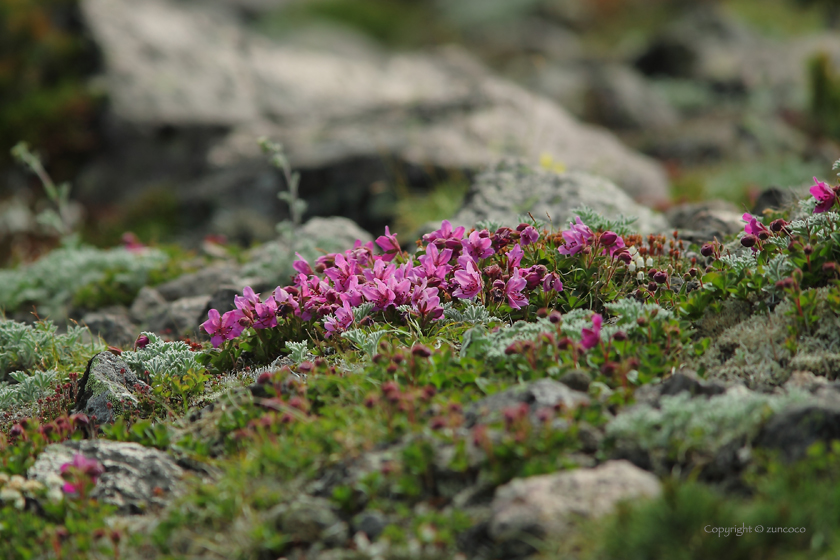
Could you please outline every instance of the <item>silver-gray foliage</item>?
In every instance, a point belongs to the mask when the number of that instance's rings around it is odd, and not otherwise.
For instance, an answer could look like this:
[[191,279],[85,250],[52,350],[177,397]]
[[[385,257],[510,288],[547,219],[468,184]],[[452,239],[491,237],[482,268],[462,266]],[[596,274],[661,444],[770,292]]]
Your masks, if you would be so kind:
[[39,313],[43,315],[65,315],[67,305],[81,288],[103,280],[109,272],[114,274],[112,281],[124,285],[128,289],[138,290],[147,283],[150,272],[161,267],[167,260],[167,256],[159,250],[150,248],[135,252],[120,248],[104,250],[92,247],[81,246],[77,247],[63,247],[52,252],[31,264],[8,270],[0,270],[0,308],[8,311],[16,309],[23,304],[31,302],[37,304]]
[[136,375],[141,376],[147,371],[152,382],[160,381],[168,377],[179,377],[190,371],[202,370],[203,366],[197,361],[202,352],[194,352],[182,341],[166,342],[153,333],[146,332],[141,333],[149,338],[149,342],[144,348],[133,351],[122,352],[121,357],[129,366]]

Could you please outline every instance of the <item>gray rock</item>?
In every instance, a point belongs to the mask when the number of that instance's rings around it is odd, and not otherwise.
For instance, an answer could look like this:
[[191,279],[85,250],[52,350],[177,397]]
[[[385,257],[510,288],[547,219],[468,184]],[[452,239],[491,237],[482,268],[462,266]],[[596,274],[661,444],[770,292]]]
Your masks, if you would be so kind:
[[162,312],[166,308],[167,303],[163,296],[154,288],[145,285],[139,292],[131,306],[130,311],[130,316],[133,321],[145,325],[156,315]]
[[586,372],[582,370],[572,370],[560,376],[559,381],[576,391],[587,393],[591,382],[591,376]]
[[211,295],[200,295],[189,297],[183,297],[169,304],[161,311],[150,319],[148,323],[148,330],[174,337],[196,333],[200,324],[205,318],[208,305],[211,299]]
[[117,417],[123,413],[125,404],[137,404],[138,400],[134,394],[136,385],[145,386],[144,382],[138,379],[129,366],[120,358],[110,352],[103,352],[96,355],[89,361],[88,366],[80,382],[76,405],[76,409],[96,419],[99,424],[112,423]]
[[195,272],[186,274],[158,286],[155,288],[164,299],[171,302],[185,298],[203,295],[209,295],[215,293],[222,284],[234,284],[237,277],[238,270],[235,266],[224,263],[219,263],[202,268]]
[[290,504],[281,521],[280,528],[288,537],[297,542],[306,543],[313,543],[322,539],[325,533],[332,533],[334,527],[341,522],[333,511],[329,499],[303,496],[296,501]]
[[666,217],[673,228],[693,230],[706,230],[718,232],[720,237],[743,230],[744,224],[742,217],[743,213],[734,204],[720,200],[714,200],[697,203],[686,203],[673,206],[666,213]]
[[660,383],[656,384],[649,384],[639,388],[635,395],[637,403],[658,406],[659,399],[664,396],[673,396],[685,392],[689,393],[692,397],[699,396],[709,397],[725,393],[727,389],[726,385],[720,381],[700,379],[692,370],[680,370]]
[[184,472],[168,455],[159,450],[142,446],[138,444],[98,439],[94,440],[71,441],[49,445],[29,469],[27,476],[45,483],[50,475],[59,475],[61,465],[72,461],[74,455],[79,453],[90,459],[95,459],[103,465],[105,472],[100,476],[92,493],[92,497],[104,503],[116,506],[120,515],[144,513],[152,508],[163,507],[182,492],[181,480]]
[[505,409],[517,406],[523,403],[528,404],[532,415],[542,408],[550,408],[560,405],[568,409],[573,409],[589,403],[589,397],[585,394],[571,389],[564,384],[550,379],[542,379],[524,386],[516,386],[502,392],[483,399],[473,404],[466,410],[465,415],[466,426],[471,427],[478,423],[489,423],[499,421]]
[[105,342],[111,345],[122,347],[128,347],[132,345],[136,337],[139,332],[137,328],[132,322],[126,309],[122,308],[117,308],[86,313],[82,318],[81,323],[87,326],[93,334],[102,337]]
[[516,226],[518,217],[529,212],[537,219],[546,220],[549,215],[555,227],[562,227],[575,218],[574,209],[584,205],[588,206],[606,217],[616,217],[621,214],[638,218],[633,228],[645,233],[667,229],[665,218],[638,204],[608,180],[583,173],[569,173],[559,174],[513,162],[506,162],[478,176],[467,195],[464,205],[452,220],[453,224],[472,226],[483,220],[494,220],[510,226]]
[[815,443],[822,442],[828,443],[834,440],[840,439],[840,405],[829,405],[815,404],[795,407],[778,413],[771,418],[763,428],[754,442],[755,446],[778,451],[782,459],[789,463],[799,460],[805,457],[808,448]]
[[488,530],[488,535],[496,541],[516,541],[527,535],[561,539],[571,534],[580,519],[595,519],[611,513],[619,502],[623,501],[657,497],[661,492],[660,482],[655,476],[625,461],[610,461],[595,468],[575,470],[514,480],[498,488],[492,506],[493,513]]
[[[462,51],[453,47],[425,53],[389,53],[344,34],[315,46],[294,32],[279,43],[254,34],[222,5],[164,0],[137,3],[126,0],[83,0],[83,13],[93,36],[104,53],[107,84],[114,120],[151,132],[167,125],[184,153],[199,154],[201,158],[161,176],[133,163],[131,145],[120,146],[126,165],[141,172],[133,183],[126,183],[124,169],[98,165],[102,173],[89,175],[89,192],[106,191],[118,176],[128,192],[171,176],[178,177],[176,194],[188,207],[209,209],[210,221],[237,223],[237,208],[248,208],[268,222],[281,216],[285,208],[274,196],[280,184],[253,139],[268,135],[283,143],[294,166],[303,171],[301,189],[315,215],[343,214],[364,224],[387,221],[369,202],[403,176],[412,187],[430,183],[430,178],[477,170],[510,155],[535,161],[545,152],[573,171],[595,172],[612,179],[636,199],[654,203],[668,199],[666,174],[656,162],[628,149],[611,133],[579,123],[556,104],[495,76]],[[157,168],[154,157],[146,157],[147,167]],[[187,142],[189,130],[197,130],[196,138]]]
[[370,541],[375,541],[381,534],[387,524],[387,520],[381,512],[373,510],[374,511],[365,511],[357,515],[353,519],[353,529],[357,532],[364,532]]
[[673,106],[652,85],[648,83],[643,75],[631,68],[619,65],[605,65],[594,70],[588,102],[588,114],[591,120],[612,128],[639,130],[655,130],[669,128],[677,124],[679,117]]
[[102,50],[107,71],[107,86],[114,113],[122,119],[135,122],[164,124],[233,124],[257,117],[253,79],[243,62],[240,50],[244,37],[242,31],[223,10],[212,9],[199,3],[184,2],[176,4],[162,0],[150,0],[141,4],[109,0],[85,0],[80,6],[93,38]]

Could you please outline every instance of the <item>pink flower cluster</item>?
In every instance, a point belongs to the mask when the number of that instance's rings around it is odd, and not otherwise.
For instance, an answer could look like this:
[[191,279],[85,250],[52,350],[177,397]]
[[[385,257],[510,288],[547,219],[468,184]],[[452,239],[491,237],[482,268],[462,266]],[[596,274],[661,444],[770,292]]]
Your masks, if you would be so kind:
[[[600,248],[602,256],[609,252],[611,257],[623,258],[629,263],[630,256],[626,249],[624,241],[621,236],[609,230],[602,233],[595,233],[583,223],[580,217],[576,217],[575,222],[570,222],[570,229],[564,230],[561,234],[565,243],[558,248],[560,254],[570,256],[583,252],[590,252]],[[626,254],[626,258],[621,256]]]
[[[317,258],[314,268],[301,257],[293,264],[296,272],[292,285],[278,288],[264,300],[250,288],[245,288],[243,295],[235,298],[235,309],[222,315],[216,310],[209,310],[207,321],[202,324],[215,347],[240,336],[246,328],[265,329],[276,326],[278,319],[294,317],[303,321],[322,320],[328,337],[347,330],[354,324],[354,309],[365,303],[372,303],[375,311],[385,311],[405,305],[424,323],[440,319],[443,315],[442,301],[451,299],[472,300],[478,297],[485,302],[506,303],[513,309],[526,308],[530,302],[526,293],[541,287],[546,293],[563,291],[562,281],[557,273],[549,273],[544,265],[520,268],[524,248],[539,240],[539,232],[532,225],[522,224],[517,230],[502,228],[492,233],[486,230],[467,232],[464,227],[453,228],[450,222],[444,221],[439,229],[424,236],[426,245],[420,257],[413,258],[402,252],[396,237],[388,230],[375,241],[384,254],[375,254],[374,244],[357,241],[353,248],[343,253],[330,254]],[[496,255],[495,264],[488,265],[485,260]]]

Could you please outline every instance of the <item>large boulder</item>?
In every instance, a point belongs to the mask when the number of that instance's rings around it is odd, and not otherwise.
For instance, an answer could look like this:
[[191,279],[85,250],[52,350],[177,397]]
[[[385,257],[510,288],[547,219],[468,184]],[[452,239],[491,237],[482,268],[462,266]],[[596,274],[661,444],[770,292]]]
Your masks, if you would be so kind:
[[538,220],[550,220],[557,228],[575,219],[575,209],[585,205],[607,217],[614,218],[620,215],[637,218],[633,228],[645,233],[667,230],[667,222],[662,216],[635,202],[612,182],[603,178],[583,173],[573,172],[560,174],[540,168],[517,163],[505,162],[495,168],[478,176],[467,195],[465,204],[453,219],[453,223],[471,226],[482,220],[491,220],[514,226],[516,218],[529,212]]
[[95,419],[99,424],[110,423],[114,422],[117,416],[125,412],[125,407],[138,404],[138,399],[135,395],[137,388],[146,386],[120,357],[110,352],[101,352],[93,357],[89,362],[86,370],[80,382],[76,404],[76,409]]
[[58,476],[62,465],[71,462],[75,454],[81,454],[89,459],[95,459],[101,463],[105,471],[99,478],[90,497],[115,506],[121,515],[145,513],[150,509],[163,507],[184,490],[181,483],[184,471],[165,452],[133,443],[99,440],[69,441],[48,446],[29,469],[28,476],[47,484],[53,476]]
[[647,498],[654,498],[661,493],[661,485],[656,476],[640,469],[629,461],[610,461],[593,469],[581,469],[515,480],[497,489],[492,505],[492,516],[489,526],[489,534],[496,542],[517,541],[523,544],[534,537],[560,539],[570,534],[580,520],[594,519],[611,513],[619,502]]
[[[108,92],[112,100],[111,130],[117,131],[109,153],[89,167],[78,182],[85,196],[113,196],[112,184],[124,184],[123,195],[149,185],[175,184],[170,192],[211,218],[207,221],[245,239],[270,235],[268,225],[286,210],[274,195],[284,184],[268,166],[254,139],[265,134],[285,144],[293,165],[302,171],[301,191],[314,215],[338,214],[351,217],[368,229],[390,221],[379,209],[399,181],[419,189],[457,174],[470,173],[511,155],[534,161],[546,153],[573,171],[593,172],[611,179],[634,198],[653,204],[667,199],[667,178],[659,164],[630,150],[608,132],[579,123],[557,104],[496,77],[458,48],[446,48],[431,52],[387,54],[348,32],[292,33],[281,42],[252,34],[230,11],[229,2],[195,3],[166,0],[82,0],[83,12],[92,35],[103,51]],[[178,154],[187,156],[183,167],[177,167]],[[135,140],[143,149],[132,150]]]

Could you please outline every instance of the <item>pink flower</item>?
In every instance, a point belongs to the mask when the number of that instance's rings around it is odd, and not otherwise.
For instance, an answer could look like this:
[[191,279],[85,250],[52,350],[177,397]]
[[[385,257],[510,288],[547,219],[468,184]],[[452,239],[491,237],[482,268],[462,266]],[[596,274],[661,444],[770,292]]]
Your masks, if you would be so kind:
[[443,316],[443,309],[440,305],[439,289],[433,287],[428,288],[425,279],[422,284],[416,287],[412,296],[412,304],[415,311],[427,320],[436,320]]
[[397,254],[401,251],[400,246],[396,238],[396,235],[391,234],[387,225],[385,228],[385,234],[376,239],[376,243],[385,253],[384,260],[389,261],[393,260]]
[[529,225],[520,232],[520,245],[527,246],[536,242],[539,238],[539,232],[532,226]]
[[[492,247],[492,241],[489,237],[489,233],[485,231],[480,232],[474,231],[469,235],[468,239],[461,242],[464,250],[477,264],[480,259],[488,258],[494,254]],[[480,234],[488,235],[485,237]]]
[[359,268],[354,261],[353,263],[347,261],[344,256],[336,253],[333,267],[327,268],[324,273],[328,277],[332,279],[337,289],[341,291],[346,289],[349,279],[356,276]]
[[815,185],[810,188],[810,194],[819,201],[813,213],[822,213],[828,211],[835,203],[837,196],[834,190],[825,183],[817,180],[814,176]]
[[277,325],[277,302],[272,298],[268,298],[265,303],[259,303],[255,304],[253,322],[252,326],[256,329],[262,329],[276,327]]
[[347,301],[344,301],[342,306],[336,309],[334,315],[329,316],[324,319],[324,323],[327,333],[326,337],[330,337],[332,334],[346,331],[352,324],[354,320],[354,317],[352,309]]
[[522,247],[518,243],[507,253],[508,257],[508,270],[511,270],[519,266],[521,261],[524,254]]
[[281,287],[277,287],[273,293],[272,298],[274,300],[276,312],[285,316],[290,311],[295,315],[299,315],[300,311],[299,304],[286,290]]
[[243,296],[234,296],[234,302],[236,307],[241,310],[253,310],[256,304],[260,303],[259,296],[261,294],[256,294],[251,287],[245,287],[243,291]]
[[552,291],[560,292],[563,291],[563,285],[559,275],[555,271],[546,275],[543,280],[543,289],[546,293]]
[[602,316],[599,314],[593,314],[592,319],[593,326],[591,329],[587,328],[583,328],[581,332],[582,338],[581,344],[584,349],[592,349],[600,343],[600,335],[602,324]]
[[241,321],[248,321],[241,309],[229,311],[221,317],[217,309],[211,309],[208,313],[209,319],[200,325],[207,333],[211,335],[211,341],[214,347],[221,345],[223,341],[233,339],[239,336],[246,327]]
[[582,251],[584,247],[588,246],[593,234],[589,227],[584,224],[579,217],[576,217],[576,223],[570,223],[571,230],[562,231],[562,236],[566,244],[558,248],[559,253],[565,255],[573,255]]
[[313,270],[309,264],[299,253],[294,254],[299,258],[293,264],[293,269],[299,273],[307,275],[307,276],[313,274]]
[[521,271],[517,268],[505,286],[504,293],[506,296],[509,304],[512,309],[519,309],[528,305],[528,298],[521,293],[527,283],[526,279],[521,276]]
[[374,279],[372,283],[368,283],[360,287],[360,290],[367,300],[373,303],[376,310],[383,310],[394,304],[396,295],[392,289],[390,289],[386,283],[378,279]]
[[466,265],[463,270],[456,270],[454,274],[455,282],[458,286],[453,293],[454,296],[463,299],[473,299],[483,288],[483,283],[480,274],[471,260],[467,259]]
[[[89,459],[77,452],[70,463],[65,463],[60,466],[60,472],[62,476],[68,476],[73,475],[86,477],[95,485],[98,479],[105,471],[103,465],[94,459]],[[62,487],[64,492],[70,494],[79,493],[81,484],[77,483],[66,482]]]
[[126,232],[122,235],[121,240],[125,249],[132,252],[142,252],[146,247],[140,240],[137,235],[132,232]]
[[429,243],[434,243],[450,249],[454,251],[460,248],[465,231],[463,226],[453,229],[451,224],[448,220],[444,220],[440,229],[423,236],[423,240]]
[[770,230],[756,219],[755,217],[748,213],[743,213],[742,219],[747,223],[744,229],[747,234],[754,235],[758,237],[763,233],[770,235]]

